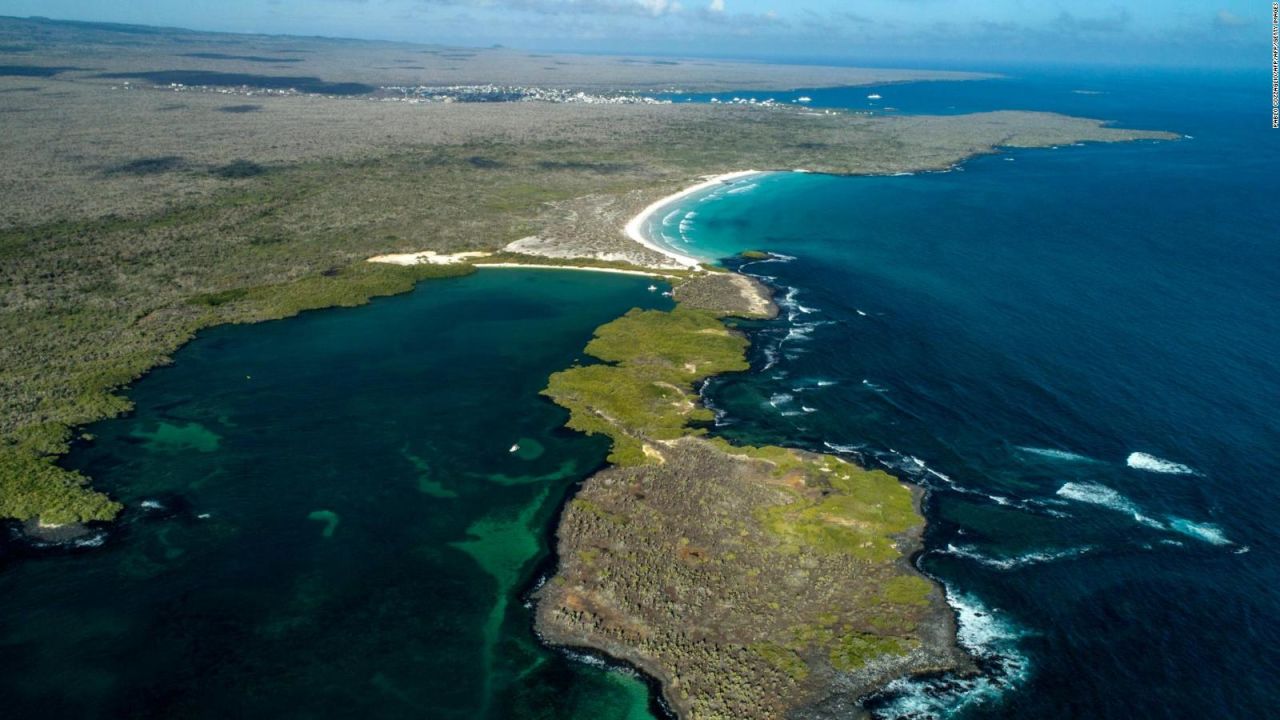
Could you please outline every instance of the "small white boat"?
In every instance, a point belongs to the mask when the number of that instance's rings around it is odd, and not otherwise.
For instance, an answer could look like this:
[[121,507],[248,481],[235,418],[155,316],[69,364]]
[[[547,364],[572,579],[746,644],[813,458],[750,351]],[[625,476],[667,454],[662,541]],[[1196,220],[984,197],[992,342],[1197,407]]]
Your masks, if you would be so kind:
[[509,453],[514,453],[518,451],[520,447],[517,442],[517,444],[513,444],[509,449]]
[[656,285],[651,284],[648,288],[648,291],[652,292],[656,292],[658,289]]
[[882,99],[882,95],[875,93],[867,95],[867,100],[878,100]]

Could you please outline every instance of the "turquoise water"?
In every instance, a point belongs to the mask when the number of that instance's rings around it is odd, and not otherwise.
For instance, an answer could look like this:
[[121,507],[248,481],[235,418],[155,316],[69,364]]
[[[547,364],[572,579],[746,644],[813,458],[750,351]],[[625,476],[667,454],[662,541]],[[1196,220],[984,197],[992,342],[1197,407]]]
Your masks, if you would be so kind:
[[[1112,73],[1023,75],[1006,81],[887,87],[879,91],[901,111],[950,112],[1008,107],[1055,110],[1183,133],[1184,140],[1019,151],[974,159],[955,172],[901,177],[841,178],[786,173],[752,178],[690,198],[656,217],[654,228],[674,247],[709,259],[760,248],[786,257],[742,266],[778,287],[785,314],[754,329],[754,373],[714,380],[707,395],[721,413],[719,433],[744,441],[780,441],[845,453],[889,468],[929,488],[929,532],[918,565],[945,583],[961,620],[963,642],[982,659],[985,674],[973,680],[901,683],[872,702],[880,717],[1250,718],[1275,716],[1280,653],[1275,478],[1280,476],[1280,249],[1277,245],[1280,136],[1268,128],[1265,74]],[[808,91],[813,105],[863,108],[867,90]]]
[[123,520],[94,546],[70,552],[6,544],[0,557],[0,695],[9,717],[357,717],[650,719],[648,687],[634,676],[569,659],[538,644],[523,597],[545,566],[553,520],[571,487],[603,462],[605,443],[561,429],[566,413],[538,395],[550,373],[572,364],[596,327],[635,307],[667,305],[646,279],[573,272],[492,270],[466,278],[426,282],[413,292],[358,308],[308,313],[290,320],[207,331],[129,391],[137,412],[90,428],[98,439],[75,450],[68,460],[127,506]]

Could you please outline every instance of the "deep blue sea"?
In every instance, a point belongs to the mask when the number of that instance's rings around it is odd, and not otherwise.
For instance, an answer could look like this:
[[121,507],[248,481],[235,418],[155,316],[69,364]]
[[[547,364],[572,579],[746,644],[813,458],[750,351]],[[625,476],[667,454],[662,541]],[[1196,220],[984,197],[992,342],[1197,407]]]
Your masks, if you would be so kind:
[[754,373],[717,378],[707,390],[725,436],[834,450],[887,466],[927,487],[930,528],[918,566],[944,583],[960,616],[962,641],[983,660],[984,677],[901,682],[871,703],[881,717],[1048,718],[1258,718],[1280,713],[1280,575],[1275,488],[1280,471],[1280,202],[1280,131],[1270,130],[1267,74],[1061,70],[1012,73],[1002,80],[717,96],[792,101],[878,113],[954,113],[1001,109],[1048,110],[1183,134],[1182,141],[1094,144],[1008,152],[973,159],[950,172],[891,177],[844,178],[789,173],[750,178],[694,196],[660,214],[651,228],[675,248],[713,260],[754,248],[786,256],[742,266],[778,287],[785,311],[778,321],[754,325]]

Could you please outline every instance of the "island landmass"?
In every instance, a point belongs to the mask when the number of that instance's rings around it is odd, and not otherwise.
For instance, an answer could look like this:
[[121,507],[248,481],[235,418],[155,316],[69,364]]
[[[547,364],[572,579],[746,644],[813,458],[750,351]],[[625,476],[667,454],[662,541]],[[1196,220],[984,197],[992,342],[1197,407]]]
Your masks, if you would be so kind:
[[941,588],[910,566],[924,523],[919,511],[920,491],[879,470],[868,470],[837,457],[773,446],[745,447],[706,436],[712,412],[700,404],[694,386],[714,374],[747,370],[745,335],[725,325],[732,318],[766,318],[776,314],[765,288],[753,280],[731,273],[706,273],[675,287],[697,286],[693,301],[680,301],[672,311],[634,311],[598,329],[586,352],[600,362],[576,366],[552,376],[545,394],[571,411],[568,427],[611,437],[610,468],[589,478],[566,507],[557,532],[559,569],[538,593],[537,628],[544,639],[556,645],[591,648],[633,664],[660,681],[666,704],[681,718],[776,718],[858,713],[858,699],[891,679],[917,673],[970,669],[968,658],[956,647],[954,619]]

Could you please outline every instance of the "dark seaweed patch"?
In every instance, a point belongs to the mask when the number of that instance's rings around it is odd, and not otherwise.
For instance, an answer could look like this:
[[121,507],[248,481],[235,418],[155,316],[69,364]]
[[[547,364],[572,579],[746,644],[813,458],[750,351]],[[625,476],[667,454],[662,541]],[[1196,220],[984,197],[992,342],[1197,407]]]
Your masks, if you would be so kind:
[[246,86],[267,89],[287,90],[291,89],[303,92],[336,95],[358,95],[372,93],[377,88],[361,83],[330,83],[314,77],[304,76],[277,76],[192,70],[166,70],[160,71],[105,73],[97,77],[119,79],[139,79],[162,85],[174,84],[220,86]]

